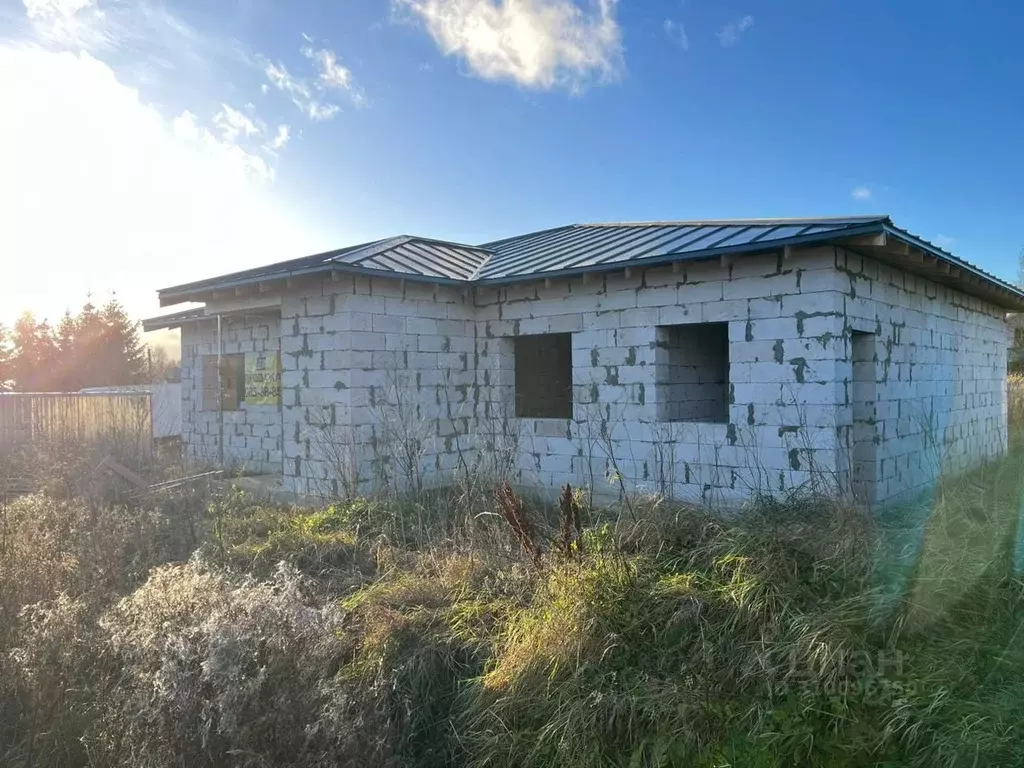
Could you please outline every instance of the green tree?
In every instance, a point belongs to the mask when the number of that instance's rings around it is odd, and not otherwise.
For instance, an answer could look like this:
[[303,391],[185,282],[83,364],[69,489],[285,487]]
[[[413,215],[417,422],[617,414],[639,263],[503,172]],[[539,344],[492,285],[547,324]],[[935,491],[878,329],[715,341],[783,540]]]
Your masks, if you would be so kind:
[[68,384],[67,389],[73,391],[86,387],[111,385],[119,382],[109,369],[110,356],[106,351],[106,326],[103,318],[91,301],[88,299],[74,320],[73,341],[70,351],[70,374],[67,378]]
[[57,327],[55,339],[59,349],[62,354],[69,354],[73,352],[73,347],[77,331],[77,319],[71,314],[70,310],[65,310],[60,322]]
[[61,391],[73,391],[81,387],[76,386],[78,373],[78,356],[76,347],[77,327],[77,319],[66,309],[56,329],[55,341],[59,354],[59,364],[57,374]]
[[88,387],[126,385],[144,382],[147,372],[146,350],[141,341],[137,322],[130,320],[122,305],[115,299],[110,299],[99,311],[88,299],[76,316],[66,310],[55,331],[45,321],[37,322],[31,313],[26,313],[16,322],[11,337],[9,361],[0,360],[0,384],[6,379],[13,380],[15,388],[21,391],[75,391]]
[[105,373],[110,379],[109,384],[135,384],[144,380],[146,372],[146,353],[140,337],[138,322],[130,320],[122,305],[115,299],[111,299],[102,309],[101,316],[104,328],[102,339],[102,356],[107,366]]
[[52,330],[46,321],[37,322],[31,312],[26,312],[15,323],[12,337],[13,345],[10,364],[10,377],[19,391],[50,391],[59,388],[58,373],[59,353]]

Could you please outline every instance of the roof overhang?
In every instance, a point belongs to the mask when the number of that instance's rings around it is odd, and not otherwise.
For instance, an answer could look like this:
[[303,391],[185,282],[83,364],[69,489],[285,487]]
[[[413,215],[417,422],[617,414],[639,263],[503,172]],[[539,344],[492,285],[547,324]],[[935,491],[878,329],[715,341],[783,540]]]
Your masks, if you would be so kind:
[[161,307],[189,301],[220,301],[231,298],[241,299],[245,297],[289,288],[306,279],[332,275],[352,274],[435,283],[466,284],[493,253],[488,248],[428,238],[403,235],[374,242],[272,265],[262,269],[249,270],[164,289],[158,291]]
[[327,278],[337,279],[346,274],[405,280],[437,284],[465,285],[468,281],[440,276],[433,276],[343,264],[331,263],[283,271],[270,275],[245,276],[234,278],[229,275],[213,284],[196,287],[184,286],[163,289],[158,292],[161,307],[187,302],[205,301],[219,301],[231,298],[239,298],[290,289],[312,278]]
[[184,325],[201,321],[207,318],[203,307],[191,309],[160,316],[142,319],[142,327],[144,332],[149,332],[164,329],[170,329],[179,328]]
[[147,332],[164,329],[180,328],[186,325],[207,321],[214,321],[219,317],[232,317],[261,318],[279,316],[280,312],[279,300],[276,305],[257,306],[247,306],[243,304],[200,307],[175,313],[150,318],[142,319],[143,332]]
[[992,275],[940,248],[889,223],[884,225],[880,232],[866,234],[848,239],[843,245],[854,251],[949,287],[986,300],[1009,311],[1024,311],[1024,290]]
[[[404,236],[376,242],[165,289],[159,291],[161,307],[191,301],[207,302],[211,306],[234,304],[241,307],[256,305],[264,294],[278,294],[311,279],[340,279],[344,275],[359,275],[396,280],[463,286],[512,284],[713,259],[775,252],[785,255],[796,249],[826,245],[840,246],[983,299],[1010,311],[1024,311],[1024,293],[1021,289],[894,225],[887,216],[845,220],[841,229],[753,241],[740,244],[660,252],[656,255],[566,267],[547,265],[493,277],[482,277],[489,257],[508,240],[476,246]],[[749,220],[742,225],[759,225]]]
[[986,300],[1010,311],[1024,311],[1024,291],[921,239],[887,221],[869,223],[844,229],[840,236],[815,234],[783,238],[766,243],[758,243],[677,253],[667,253],[644,259],[551,270],[524,276],[519,275],[478,280],[474,283],[498,285],[525,282],[529,280],[563,278],[583,274],[636,269],[671,264],[767,253],[789,254],[795,249],[824,245],[840,246]]

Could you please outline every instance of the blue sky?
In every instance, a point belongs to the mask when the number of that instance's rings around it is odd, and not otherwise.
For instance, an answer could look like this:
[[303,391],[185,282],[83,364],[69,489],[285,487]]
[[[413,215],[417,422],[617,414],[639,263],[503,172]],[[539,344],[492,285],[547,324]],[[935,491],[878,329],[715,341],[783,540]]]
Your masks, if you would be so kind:
[[0,167],[15,168],[0,178],[0,203],[16,223],[0,239],[4,252],[31,253],[0,280],[1,322],[23,306],[53,317],[87,291],[116,293],[138,314],[154,313],[157,287],[392,234],[409,233],[474,242],[576,221],[714,218],[889,213],[901,225],[1008,279],[1016,279],[1018,253],[1023,244],[1024,49],[1018,44],[1024,10],[1011,4],[952,2],[705,0],[349,0],[335,3],[239,1],[162,3],[155,0],[0,0],[0,99],[15,124],[0,128]]

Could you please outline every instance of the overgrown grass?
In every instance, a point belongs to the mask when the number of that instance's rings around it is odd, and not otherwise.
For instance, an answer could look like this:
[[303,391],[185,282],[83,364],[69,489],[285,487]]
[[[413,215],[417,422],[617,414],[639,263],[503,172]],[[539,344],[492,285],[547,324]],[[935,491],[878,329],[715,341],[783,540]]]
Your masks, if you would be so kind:
[[630,515],[615,509],[579,509],[569,493],[559,511],[502,493],[468,507],[443,494],[422,493],[415,502],[358,500],[313,511],[261,505],[235,493],[215,499],[201,519],[185,524],[173,509],[122,508],[30,496],[5,507],[0,587],[0,764],[15,766],[509,766],[967,766],[1020,764],[1024,749],[1024,644],[1024,584],[1013,574],[1009,555],[1017,533],[1024,455],[1019,453],[942,487],[915,555],[894,587],[887,531],[848,508],[813,497],[753,508],[729,522],[655,499],[633,503]]

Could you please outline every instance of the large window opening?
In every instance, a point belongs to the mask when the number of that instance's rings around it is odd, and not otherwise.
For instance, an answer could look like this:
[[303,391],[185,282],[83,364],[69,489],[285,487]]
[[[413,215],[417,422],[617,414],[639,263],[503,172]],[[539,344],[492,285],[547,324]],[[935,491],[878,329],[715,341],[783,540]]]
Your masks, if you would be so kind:
[[220,388],[218,393],[217,355],[203,356],[202,384],[203,388],[203,410],[210,411],[221,410],[228,411],[239,410],[245,399],[245,354],[225,354],[221,356]]
[[729,419],[729,340],[727,323],[702,323],[658,327],[657,374],[659,420],[663,421],[727,423]]
[[516,336],[514,345],[515,391],[515,410],[518,417],[572,419],[572,335],[568,333]]

